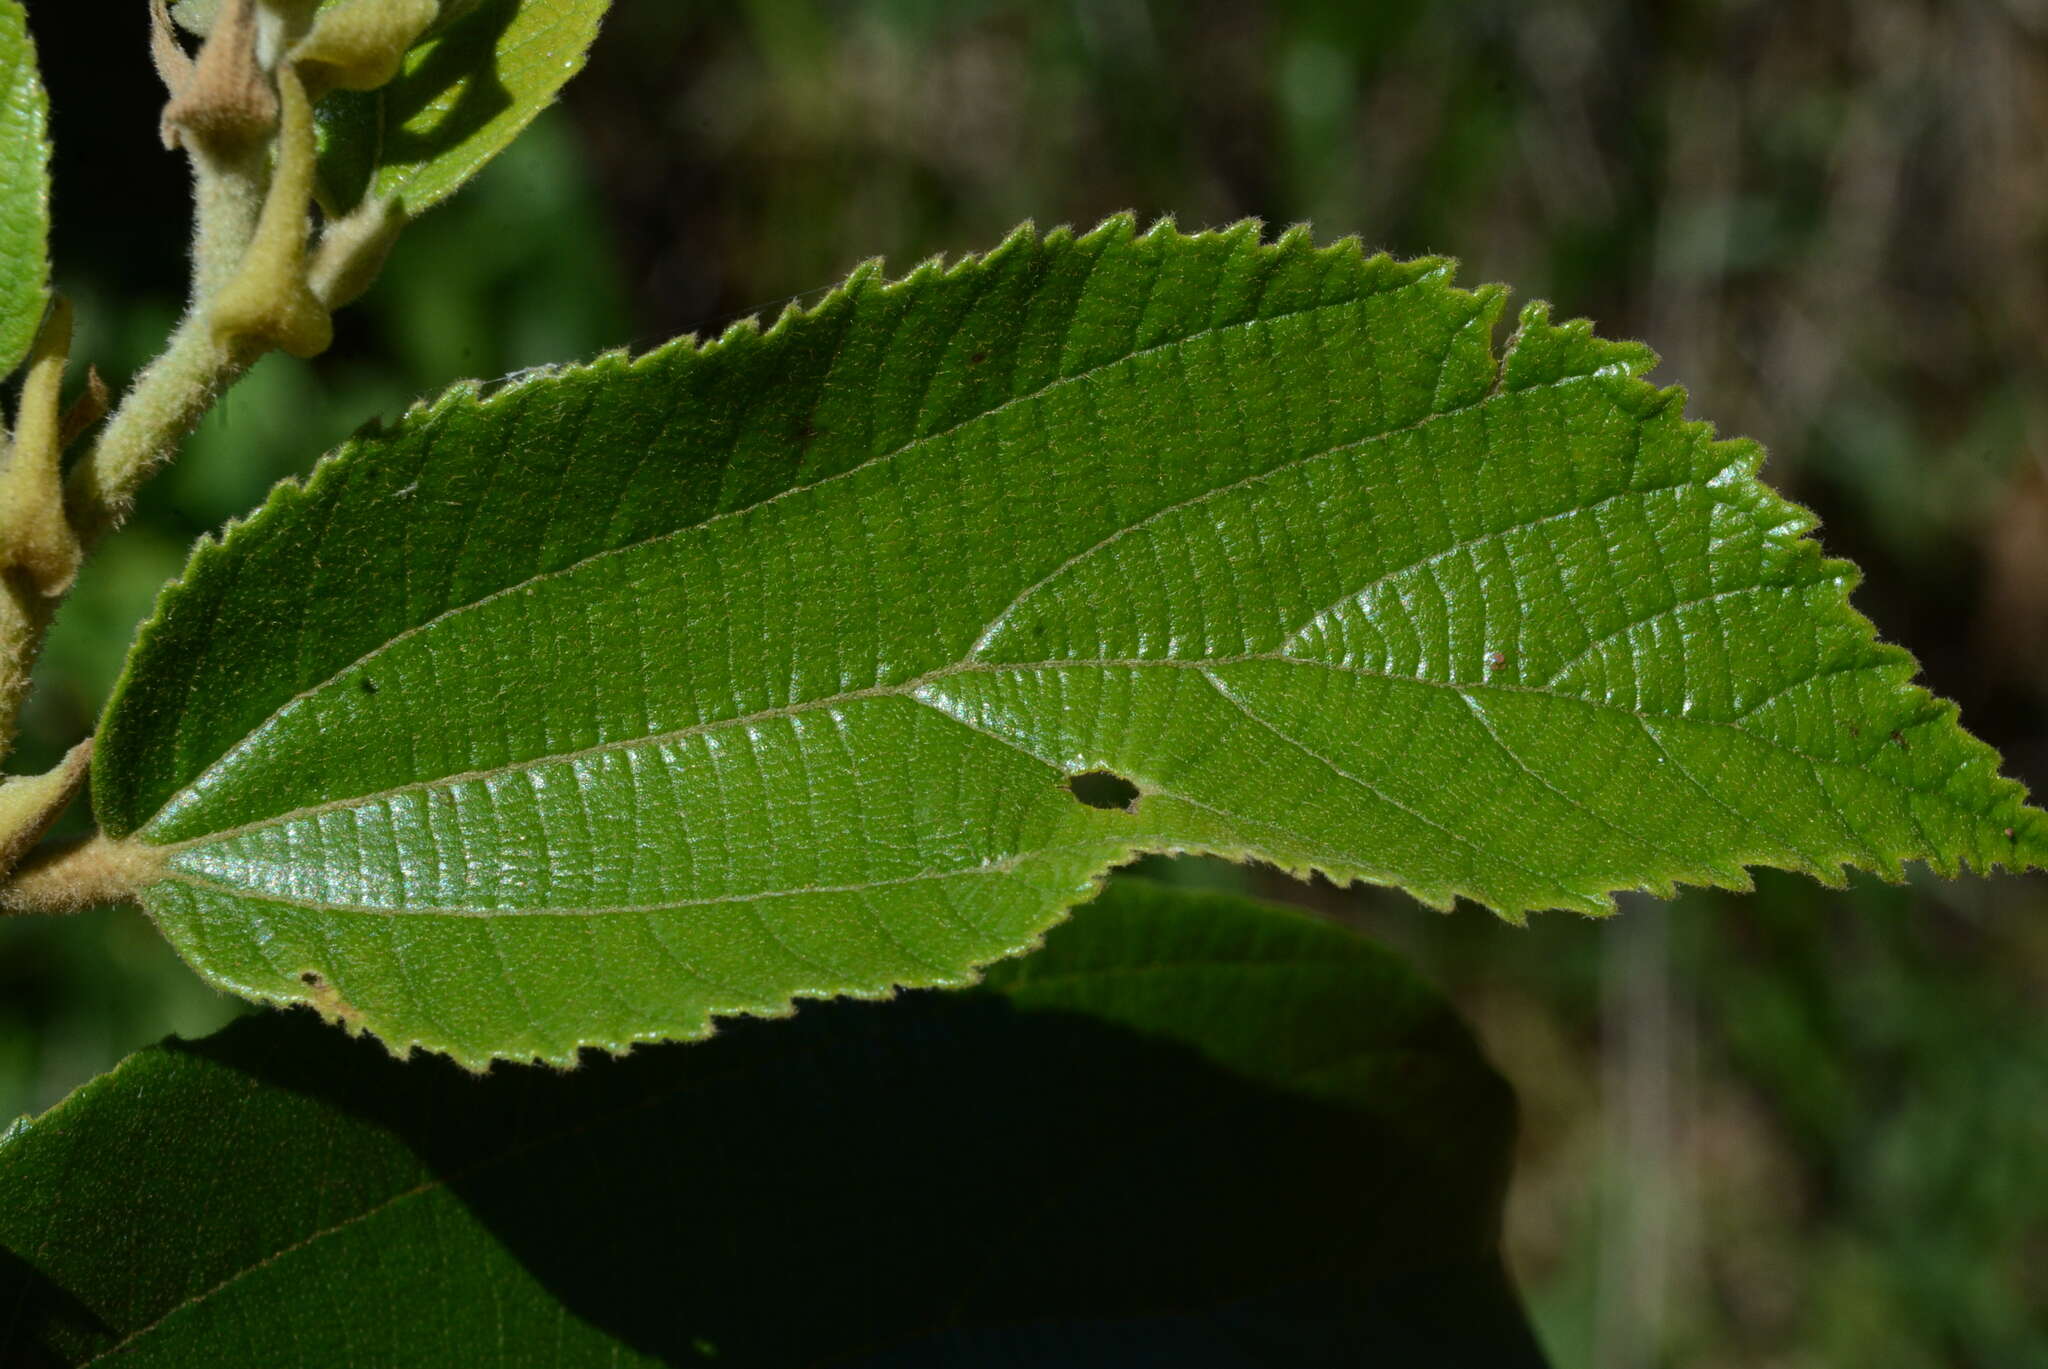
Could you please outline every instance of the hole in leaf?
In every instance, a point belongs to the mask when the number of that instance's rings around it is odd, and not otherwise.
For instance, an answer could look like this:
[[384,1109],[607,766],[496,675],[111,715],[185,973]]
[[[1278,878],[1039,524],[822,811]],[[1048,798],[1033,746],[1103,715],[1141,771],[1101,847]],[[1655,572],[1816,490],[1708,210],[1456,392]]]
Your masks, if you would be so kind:
[[320,987],[324,982],[323,977],[318,973],[310,970],[301,973],[299,977],[302,983],[310,987]]
[[367,695],[375,695],[378,691],[378,687],[372,678],[365,676],[360,677],[359,684],[363,693]]
[[1108,771],[1092,771],[1070,777],[1066,784],[1075,799],[1084,805],[1095,809],[1135,813],[1141,794],[1140,788],[1128,779]]

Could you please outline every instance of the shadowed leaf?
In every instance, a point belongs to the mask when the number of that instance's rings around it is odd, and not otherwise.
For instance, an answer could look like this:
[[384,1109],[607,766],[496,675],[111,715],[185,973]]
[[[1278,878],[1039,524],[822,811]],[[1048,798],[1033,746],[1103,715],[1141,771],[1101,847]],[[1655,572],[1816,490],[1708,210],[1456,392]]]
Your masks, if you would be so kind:
[[322,133],[321,178],[325,200],[337,213],[353,207],[368,193],[394,200],[407,215],[421,213],[455,192],[517,137],[581,68],[610,0],[484,0],[443,7],[456,16],[408,53],[402,72],[389,85],[371,92],[336,91],[319,104]]
[[1313,1364],[1541,1365],[1495,1254],[1513,1116],[1510,1096],[1440,999],[1383,950],[1295,914],[1139,885],[1117,887],[983,990],[804,1007],[790,1023],[741,1023],[702,1046],[648,1049],[565,1073],[506,1067],[476,1080],[439,1061],[405,1064],[299,1016],[250,1018],[208,1040],[147,1050],[0,1142],[0,1296],[15,1313],[0,1328],[0,1362],[73,1366],[105,1354],[138,1365],[796,1365],[1291,1369]]

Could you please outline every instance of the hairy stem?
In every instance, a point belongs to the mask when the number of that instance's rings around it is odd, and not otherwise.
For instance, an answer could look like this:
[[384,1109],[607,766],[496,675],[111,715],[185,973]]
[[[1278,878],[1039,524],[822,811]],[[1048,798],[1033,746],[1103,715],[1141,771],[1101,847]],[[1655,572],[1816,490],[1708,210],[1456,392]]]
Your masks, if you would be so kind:
[[[24,571],[12,569],[0,571],[0,756],[11,750],[18,717],[30,686],[30,672],[54,614],[55,602],[39,593]],[[0,831],[0,843],[4,843],[7,834]]]
[[[312,99],[296,51],[315,27],[316,0],[226,0],[196,60],[178,42],[165,0],[152,0],[153,55],[170,95],[161,125],[167,147],[185,147],[195,176],[192,283],[187,312],[160,355],[142,371],[88,450],[59,483],[61,452],[77,415],[97,416],[105,402],[93,394],[69,416],[58,405],[71,319],[60,301],[38,344],[15,433],[0,469],[0,759],[4,759],[56,606],[86,550],[125,519],[143,482],[172,456],[226,389],[273,348],[307,358],[325,350],[333,338],[329,311],[367,288],[404,219],[394,206],[374,202],[329,228],[316,255],[309,249],[318,151]],[[382,83],[433,15],[424,0],[388,0],[326,31],[307,59],[325,82]],[[0,880],[83,782],[88,746],[47,776],[13,782],[0,796]],[[14,911],[61,910],[60,883],[93,886],[97,845],[26,870],[0,892],[0,904]]]
[[[0,525],[8,530],[5,564],[0,566],[0,759],[9,753],[32,673],[70,574],[54,574],[55,554],[37,555],[36,536],[47,542],[60,530],[70,566],[125,517],[143,480],[170,457],[226,387],[261,355],[261,347],[237,338],[219,339],[209,321],[214,298],[239,269],[253,239],[270,177],[268,148],[261,144],[209,146],[194,142],[190,150],[195,174],[195,220],[192,293],[187,313],[160,356],[141,373],[94,443],[62,483],[60,505],[56,483],[62,425],[55,402],[69,335],[69,312],[55,310],[24,392],[21,429],[7,456],[11,472],[19,477],[32,459],[47,467],[51,488],[47,516],[35,518],[36,538],[15,527],[37,512],[8,479]],[[0,804],[0,851],[20,855],[18,838],[42,819],[34,814],[9,816]],[[32,439],[36,450],[24,449],[20,436]]]
[[[18,715],[28,688],[30,671],[57,602],[75,575],[81,551],[64,514],[59,475],[60,387],[71,339],[71,311],[66,301],[55,301],[38,335],[23,384],[15,429],[0,457],[0,753],[11,745]],[[0,822],[0,850],[4,850],[11,835]]]
[[58,819],[87,781],[94,742],[89,739],[76,745],[54,769],[40,776],[12,777],[0,783],[0,876],[10,872]]
[[173,454],[219,397],[262,353],[249,342],[217,338],[210,316],[213,297],[234,278],[256,234],[269,178],[263,147],[222,154],[194,147],[195,205],[192,294],[186,315],[160,355],[137,378],[88,454],[75,465],[67,482],[66,499],[70,521],[87,547],[124,520],[142,483]]
[[101,834],[84,841],[45,852],[27,861],[4,886],[0,886],[0,914],[67,914],[106,903],[132,901],[140,889],[159,876],[161,859],[144,844],[112,841]]

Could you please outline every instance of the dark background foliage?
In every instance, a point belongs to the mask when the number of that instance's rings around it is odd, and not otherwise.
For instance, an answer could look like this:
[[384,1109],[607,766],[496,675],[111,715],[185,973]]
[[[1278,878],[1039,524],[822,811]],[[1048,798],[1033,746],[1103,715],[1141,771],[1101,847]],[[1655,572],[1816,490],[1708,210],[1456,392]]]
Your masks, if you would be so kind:
[[[1700,415],[1768,444],[1768,479],[1822,514],[1824,543],[1867,571],[1857,600],[2037,792],[2048,785],[2048,11],[2042,0],[1668,0],[1290,0],[621,0],[586,75],[501,165],[410,232],[386,278],[316,364],[266,361],[144,498],[144,514],[90,565],[53,638],[21,765],[36,765],[88,731],[132,628],[193,537],[244,511],[360,423],[458,379],[655,342],[811,297],[865,256],[914,261],[989,247],[1020,219],[1085,226],[1119,208],[1202,227],[1249,217],[1464,259],[1466,281],[1501,280],[1658,348]],[[1301,900],[1403,947],[1459,1001],[1523,1096],[1524,1128],[1508,1253],[1556,1363],[1595,1366],[2048,1365],[2048,924],[2039,880],[1855,882],[1847,895],[1768,875],[1750,898],[1696,894],[1601,924],[1555,914],[1517,932],[1470,908],[1440,919],[1393,893],[1307,888],[1258,872],[1176,865],[1163,873]],[[55,105],[58,284],[80,303],[83,356],[124,380],[174,319],[182,291],[184,171],[157,146],[142,6],[30,1]],[[163,1031],[204,1032],[236,1011],[178,967],[138,914],[108,910],[60,924],[0,925],[0,1115],[36,1109]]]

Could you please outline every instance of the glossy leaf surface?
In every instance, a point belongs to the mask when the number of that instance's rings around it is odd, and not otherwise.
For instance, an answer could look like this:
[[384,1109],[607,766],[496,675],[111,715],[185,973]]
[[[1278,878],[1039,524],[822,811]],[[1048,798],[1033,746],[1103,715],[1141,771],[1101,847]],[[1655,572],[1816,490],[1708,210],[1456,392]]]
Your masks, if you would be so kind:
[[2039,861],[2045,822],[1845,601],[1853,573],[1804,537],[1812,520],[1753,479],[1760,452],[1682,418],[1682,394],[1642,382],[1651,354],[1528,309],[1503,358],[1493,348],[1502,293],[1454,289],[1448,267],[1235,232],[1192,238],[1115,222],[1081,240],[1021,234],[990,257],[886,286],[871,273],[776,328],[456,393],[349,447],[196,557],[145,629],[102,728],[94,791],[102,826],[163,861],[143,898],[180,951],[214,981],[257,999],[311,1002],[404,1048],[418,1043],[471,1062],[702,1033],[714,1013],[781,1012],[792,998],[951,984],[1030,944],[1109,867],[1140,851],[1205,850],[1406,887],[1428,902],[1606,912],[1611,890],[1745,882],[1748,863],[1813,872]]
[[702,1046],[656,1048],[562,1073],[519,1067],[472,1079],[442,1062],[401,1064],[300,1014],[249,1019],[208,1040],[147,1050],[0,1143],[0,1362],[73,1366],[110,1353],[123,1365],[607,1365],[1007,1365],[1289,1369],[1320,1363],[1467,1363],[1501,1369],[1538,1363],[1494,1251],[1511,1136],[1512,1100],[1440,999],[1382,949],[1295,914],[1137,885],[1117,887],[982,991],[803,1007],[793,1022],[741,1023]]
[[0,375],[10,372],[26,357],[41,322],[47,300],[49,211],[47,104],[24,8],[18,0],[0,0]]
[[443,0],[448,19],[411,50],[397,79],[375,92],[334,92],[318,106],[322,127],[321,183],[329,206],[338,211],[352,207],[368,193],[394,200],[407,215],[420,213],[449,196],[507,147],[581,68],[611,0],[479,0],[458,4]]

